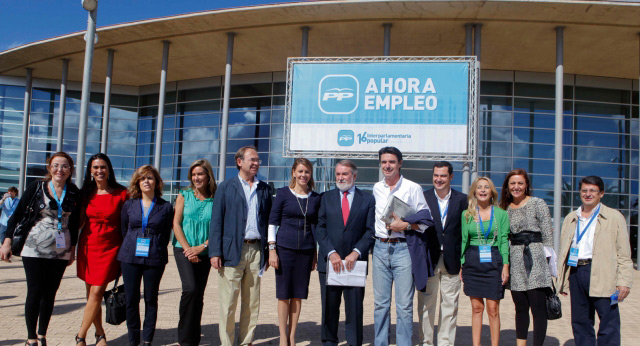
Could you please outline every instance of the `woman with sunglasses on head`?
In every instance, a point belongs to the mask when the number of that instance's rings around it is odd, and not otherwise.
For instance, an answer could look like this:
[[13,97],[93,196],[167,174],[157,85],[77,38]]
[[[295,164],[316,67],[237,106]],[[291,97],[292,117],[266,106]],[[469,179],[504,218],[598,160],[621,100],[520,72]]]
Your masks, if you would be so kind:
[[130,198],[123,206],[121,219],[123,242],[118,254],[118,259],[121,265],[125,288],[126,304],[126,315],[129,345],[139,345],[141,328],[139,306],[141,281],[144,287],[145,314],[142,333],[144,345],[151,345],[155,332],[157,317],[159,286],[168,258],[167,248],[170,238],[174,213],[173,206],[161,197],[162,193],[163,182],[157,170],[150,165],[144,165],[137,169],[132,176],[128,190]]
[[489,320],[491,339],[491,344],[495,346],[499,345],[500,329],[499,303],[504,296],[504,287],[509,279],[509,221],[507,213],[497,206],[498,194],[492,181],[487,177],[479,177],[473,182],[468,195],[468,209],[463,212],[462,216],[461,277],[463,281],[465,295],[470,297],[472,308],[472,341],[474,346],[479,346],[481,342],[481,332],[485,298]]
[[270,212],[268,233],[269,251],[269,263],[276,271],[276,294],[281,346],[288,345],[296,345],[295,336],[301,309],[302,299],[307,299],[310,276],[311,271],[315,269],[317,263],[316,248],[313,232],[317,222],[320,203],[320,195],[314,191],[313,168],[311,162],[305,158],[296,158],[291,169],[291,179],[289,185],[278,189]]
[[545,250],[547,247],[551,256],[552,248],[552,224],[548,206],[542,199],[531,196],[530,178],[524,169],[515,169],[508,173],[503,185],[500,206],[508,212],[510,223],[510,238],[511,242],[510,255],[510,285],[511,295],[515,305],[516,341],[516,346],[526,346],[527,336],[530,322],[529,313],[530,309],[533,316],[533,346],[542,346],[546,337],[547,323],[546,296],[552,286],[550,271]]
[[178,341],[181,346],[199,346],[201,335],[201,320],[204,302],[203,298],[211,267],[208,257],[208,241],[214,195],[217,187],[211,165],[207,160],[201,159],[192,163],[189,169],[189,177],[190,185],[185,189],[181,190],[176,200],[173,223],[174,237],[173,241],[174,251],[174,256],[182,284],[182,294],[179,308]]
[[102,346],[107,345],[105,332],[102,323],[102,311],[101,304],[106,287],[112,281],[119,275],[120,265],[116,258],[122,239],[120,227],[120,216],[122,207],[127,198],[127,193],[125,188],[117,182],[110,159],[105,154],[99,153],[89,158],[81,191],[83,198],[83,225],[78,244],[77,276],[85,282],[87,302],[85,306],[82,322],[75,340],[77,345],[85,346],[88,331],[93,323],[95,330],[96,346]]
[[80,198],[79,189],[70,181],[74,170],[73,159],[65,152],[57,152],[48,159],[46,165],[47,173],[44,179],[29,183],[14,213],[7,223],[6,237],[0,249],[0,259],[10,263],[12,240],[16,226],[20,223],[30,204],[34,206],[33,212],[34,218],[28,225],[28,233],[22,251],[14,255],[21,256],[26,276],[27,288],[25,307],[25,317],[28,335],[27,346],[47,345],[46,335],[54,304],[56,294],[66,267],[72,264],[75,258],[75,249],[77,241]]

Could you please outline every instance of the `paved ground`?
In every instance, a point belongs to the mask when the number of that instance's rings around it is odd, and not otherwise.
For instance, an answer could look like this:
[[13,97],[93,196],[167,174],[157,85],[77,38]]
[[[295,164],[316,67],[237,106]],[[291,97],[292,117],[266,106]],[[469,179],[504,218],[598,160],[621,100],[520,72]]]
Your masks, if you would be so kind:
[[[0,263],[0,345],[24,345],[26,334],[23,308],[26,286],[21,262],[18,257],[10,264]],[[49,345],[74,345],[73,338],[79,328],[84,306],[84,283],[75,276],[75,265],[67,269],[57,296],[56,304],[48,334]],[[180,296],[180,279],[172,256],[161,285],[159,316],[154,344],[159,345],[176,345],[178,317],[178,307]],[[278,345],[278,333],[274,275],[272,269],[263,276],[261,310],[255,345]],[[303,303],[297,338],[300,345],[320,345],[320,297],[317,273],[312,274],[309,299]],[[217,273],[212,270],[205,300],[202,343],[208,345],[218,345]],[[635,325],[634,312],[640,311],[640,295],[635,288],[621,307],[622,329],[622,345],[634,345],[640,337],[640,330]],[[562,298],[564,318],[556,321],[550,321],[545,345],[574,345],[571,333],[569,303],[568,298]],[[508,291],[501,305],[501,318],[502,324],[501,345],[515,345],[514,306]],[[471,345],[471,318],[469,299],[462,295],[460,302],[456,345]],[[367,345],[373,343],[373,295],[369,277],[365,305],[364,328],[364,340]],[[126,328],[124,323],[119,326],[106,325],[106,332],[111,345],[127,345]],[[489,344],[489,329],[485,314],[485,324],[483,328],[483,345]],[[417,317],[414,312],[414,338],[417,337]],[[635,272],[635,283],[640,282],[640,272]],[[344,323],[341,324],[340,339],[344,338]],[[531,343],[531,332],[528,341]]]

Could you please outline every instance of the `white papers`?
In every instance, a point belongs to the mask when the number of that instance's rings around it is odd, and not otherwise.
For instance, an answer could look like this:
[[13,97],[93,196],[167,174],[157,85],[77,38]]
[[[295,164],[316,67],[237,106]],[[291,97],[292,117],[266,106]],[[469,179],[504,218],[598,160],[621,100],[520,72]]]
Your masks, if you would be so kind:
[[354,267],[350,272],[346,270],[346,265],[344,260],[342,261],[344,268],[339,274],[334,271],[330,261],[327,261],[327,285],[336,286],[366,287],[367,265],[367,261],[356,261]]
[[384,223],[389,224],[394,221],[392,214],[394,214],[401,219],[415,214],[416,212],[411,206],[394,195],[390,195],[382,214],[381,219]]

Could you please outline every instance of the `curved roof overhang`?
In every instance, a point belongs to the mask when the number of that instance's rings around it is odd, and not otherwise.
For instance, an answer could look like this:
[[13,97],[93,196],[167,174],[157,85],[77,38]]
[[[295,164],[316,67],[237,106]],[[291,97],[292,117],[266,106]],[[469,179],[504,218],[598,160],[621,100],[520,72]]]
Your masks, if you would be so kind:
[[[98,29],[99,41],[95,49],[92,80],[101,83],[106,73],[107,49],[115,49],[113,84],[139,86],[159,83],[163,40],[171,41],[168,81],[192,79],[224,75],[228,32],[235,32],[233,74],[243,74],[286,70],[286,57],[300,56],[301,48],[301,26],[310,26],[308,56],[382,56],[383,36],[383,23],[391,23],[391,56],[432,56],[465,55],[465,23],[482,23],[482,39],[481,62],[484,69],[554,72],[556,61],[556,27],[564,25],[564,73],[635,79],[639,77],[640,3],[614,2],[492,0],[484,1],[465,0],[442,1],[320,1],[280,4],[209,11],[114,25]],[[0,75],[25,76],[25,67],[33,68],[33,78],[61,79],[62,59],[70,59],[69,81],[81,81],[85,43],[83,39],[84,31],[37,42],[0,52]]]

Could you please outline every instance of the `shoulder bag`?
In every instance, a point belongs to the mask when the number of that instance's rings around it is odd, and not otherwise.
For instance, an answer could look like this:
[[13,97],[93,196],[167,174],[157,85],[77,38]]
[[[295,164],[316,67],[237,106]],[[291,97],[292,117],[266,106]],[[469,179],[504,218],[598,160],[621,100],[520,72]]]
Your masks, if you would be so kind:
[[12,238],[11,249],[12,254],[19,257],[21,253],[28,235],[35,222],[37,216],[36,205],[38,200],[41,195],[41,191],[43,184],[39,182],[36,190],[24,211],[21,219],[15,227]]
[[119,325],[126,320],[126,301],[125,296],[124,285],[117,286],[120,276],[119,274],[115,281],[112,289],[105,292],[104,295],[104,300],[106,308],[106,322],[113,325]]
[[548,320],[555,320],[561,318],[562,316],[561,302],[557,294],[554,284],[552,279],[552,288],[549,289],[546,297],[547,317]]

